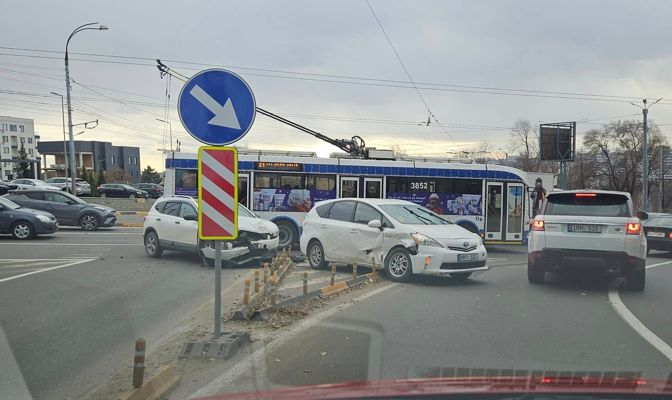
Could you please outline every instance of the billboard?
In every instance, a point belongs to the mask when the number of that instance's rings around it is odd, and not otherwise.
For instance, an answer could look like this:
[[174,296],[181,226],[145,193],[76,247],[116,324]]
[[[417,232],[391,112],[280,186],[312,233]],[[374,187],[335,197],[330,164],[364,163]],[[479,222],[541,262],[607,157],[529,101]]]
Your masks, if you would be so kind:
[[574,161],[576,130],[576,122],[565,122],[563,123],[541,124],[539,132],[540,154],[541,161]]

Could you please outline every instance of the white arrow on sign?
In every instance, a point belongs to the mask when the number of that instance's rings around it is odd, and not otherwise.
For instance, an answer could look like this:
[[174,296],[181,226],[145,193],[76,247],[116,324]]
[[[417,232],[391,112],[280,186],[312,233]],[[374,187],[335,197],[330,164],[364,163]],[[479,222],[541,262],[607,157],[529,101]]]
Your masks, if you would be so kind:
[[206,107],[209,111],[213,113],[214,117],[208,121],[208,124],[216,125],[218,126],[240,130],[241,128],[231,100],[229,97],[223,107],[197,84],[190,90],[190,94]]

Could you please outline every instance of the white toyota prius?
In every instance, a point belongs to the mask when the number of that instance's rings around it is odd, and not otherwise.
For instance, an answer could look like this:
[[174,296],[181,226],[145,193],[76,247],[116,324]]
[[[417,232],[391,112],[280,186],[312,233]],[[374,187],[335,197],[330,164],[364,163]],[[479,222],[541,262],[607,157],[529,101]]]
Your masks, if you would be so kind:
[[409,280],[413,274],[447,275],[456,279],[466,279],[474,273],[481,273],[488,270],[487,253],[480,236],[450,222],[429,210],[408,201],[388,199],[353,199],[324,200],[316,204],[306,216],[300,241],[301,250],[305,253],[312,268],[321,269],[326,267],[329,262],[365,265],[372,266],[375,260],[376,266],[384,269],[391,280],[403,282]]

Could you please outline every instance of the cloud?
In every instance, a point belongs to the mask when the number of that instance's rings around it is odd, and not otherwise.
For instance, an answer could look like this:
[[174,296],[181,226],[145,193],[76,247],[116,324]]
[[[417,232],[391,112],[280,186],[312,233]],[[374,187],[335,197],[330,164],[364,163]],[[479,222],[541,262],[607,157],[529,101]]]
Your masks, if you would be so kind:
[[[642,97],[672,96],[668,70],[672,56],[668,18],[672,11],[672,2],[652,1],[643,6],[629,1],[575,1],[553,2],[525,1],[370,1],[412,76],[434,114],[448,128],[414,126],[428,115],[415,89],[384,86],[406,84],[283,73],[279,71],[406,81],[407,77],[363,0],[331,2],[298,1],[198,2],[157,1],[92,3],[79,0],[61,3],[47,1],[3,3],[2,45],[62,51],[68,32],[82,23],[99,20],[110,27],[110,31],[79,33],[71,43],[71,52],[147,57],[148,61],[106,57],[103,62],[76,61],[93,56],[73,56],[72,77],[125,104],[120,104],[78,86],[73,87],[77,120],[100,117],[100,127],[81,137],[142,147],[142,160],[162,169],[161,154],[155,150],[163,145],[164,126],[154,118],[164,115],[165,86],[151,60],[160,58],[186,76],[205,66],[176,63],[180,61],[226,66],[244,76],[254,90],[259,105],[338,139],[358,134],[375,147],[406,145],[409,151],[467,150],[483,138],[494,142],[496,147],[505,147],[509,136],[505,128],[518,118],[529,118],[533,123],[598,118],[639,112],[626,103],[526,96],[480,93],[448,86],[422,86],[423,82],[471,86]],[[2,89],[47,94],[53,89],[64,93],[62,56],[54,53],[56,60],[0,55],[0,68],[17,68],[24,73],[41,74],[49,78],[0,71]],[[36,119],[36,125],[45,140],[62,138],[59,98],[38,98],[42,104],[25,103],[36,98],[0,94],[1,113]],[[328,153],[323,142],[264,118],[259,119],[242,144]],[[172,79],[170,117],[174,138],[182,140],[184,150],[194,151],[199,144],[182,130],[174,105],[182,83]],[[649,115],[661,123],[672,122],[672,107],[661,103]],[[41,53],[0,50],[2,54],[45,55]],[[455,125],[492,126],[500,129],[466,128]],[[579,131],[590,129],[593,125],[579,125]],[[384,121],[412,121],[404,125]],[[128,65],[119,63],[132,62],[146,65]]]

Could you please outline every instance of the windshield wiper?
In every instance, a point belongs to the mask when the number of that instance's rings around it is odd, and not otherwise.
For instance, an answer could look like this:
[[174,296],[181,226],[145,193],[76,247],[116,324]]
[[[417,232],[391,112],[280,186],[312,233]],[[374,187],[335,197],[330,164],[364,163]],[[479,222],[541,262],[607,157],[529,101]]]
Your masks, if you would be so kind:
[[428,222],[424,222],[425,224],[432,225],[433,223],[431,220],[416,213],[410,209],[404,206],[403,208],[411,214],[418,218],[419,220],[423,221],[423,220]]
[[450,222],[431,212],[427,210],[420,208],[417,209],[439,220],[443,224],[450,224]]

